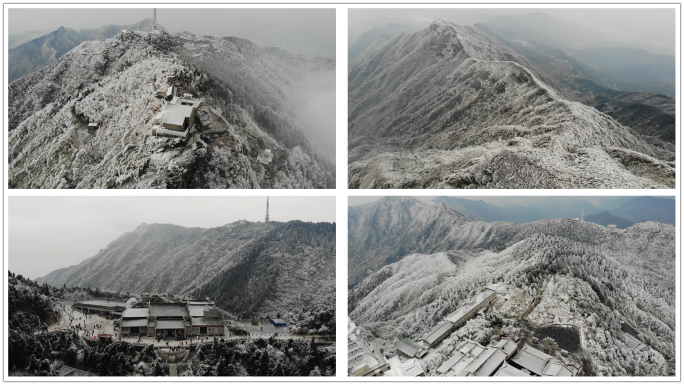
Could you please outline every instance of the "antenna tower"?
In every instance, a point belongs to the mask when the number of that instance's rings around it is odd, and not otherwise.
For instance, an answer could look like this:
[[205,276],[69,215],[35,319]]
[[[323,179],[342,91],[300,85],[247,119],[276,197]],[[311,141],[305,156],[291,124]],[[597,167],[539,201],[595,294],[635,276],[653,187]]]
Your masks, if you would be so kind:
[[267,195],[267,207],[265,221],[267,223],[269,223],[270,219],[269,218],[269,198]]
[[584,210],[582,210],[581,220],[583,223],[584,219]]
[[157,25],[156,12],[156,8],[153,8],[153,18],[154,22],[153,29],[156,30],[158,29]]

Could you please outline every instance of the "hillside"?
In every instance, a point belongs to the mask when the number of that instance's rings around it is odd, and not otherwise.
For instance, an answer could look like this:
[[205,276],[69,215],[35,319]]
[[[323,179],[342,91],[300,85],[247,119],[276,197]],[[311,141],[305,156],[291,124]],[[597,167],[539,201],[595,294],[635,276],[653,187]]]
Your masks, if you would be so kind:
[[670,188],[674,186],[674,162],[638,135],[609,116],[584,104],[567,100],[552,84],[551,78],[501,41],[474,27],[437,20],[424,30],[413,33],[401,31],[384,41],[379,40],[349,68],[349,188]]
[[[152,31],[155,24],[153,19],[146,19],[141,22],[129,25],[108,25],[95,29],[89,29],[77,30],[69,28],[61,27],[53,31],[35,31],[31,34],[19,35],[12,43],[8,52],[9,83],[36,70],[56,61],[62,56],[83,42],[95,40],[104,40],[115,36],[123,30]],[[157,25],[163,31],[163,26]]]
[[[382,267],[398,261],[406,255],[417,253],[429,254],[457,250],[474,250],[483,249],[499,252],[527,238],[541,234],[567,239],[600,249],[623,263],[624,267],[640,274],[656,283],[670,288],[675,286],[675,279],[668,273],[676,266],[669,253],[674,252],[675,238],[675,226],[653,222],[638,223],[624,230],[611,230],[598,224],[567,219],[542,220],[523,224],[515,224],[508,222],[496,222],[488,223],[474,220],[442,205],[419,201],[413,198],[391,197],[361,206],[349,207],[349,288],[369,274],[366,268],[371,268],[374,273]],[[658,250],[645,258],[641,256],[644,249]],[[410,212],[421,212],[418,220]]]
[[[414,254],[371,275],[349,293],[350,303],[354,303],[350,318],[370,330],[389,357],[394,351],[393,340],[403,337],[419,337],[485,285],[497,290],[496,304],[487,316],[473,318],[450,336],[424,363],[434,369],[448,358],[448,349],[458,344],[464,337],[486,344],[495,332],[510,332],[519,327],[533,328],[562,323],[579,327],[583,347],[590,356],[592,371],[601,376],[626,375],[664,375],[667,369],[666,359],[673,358],[675,335],[675,288],[660,286],[609,253],[582,242],[537,233],[498,252],[488,251],[451,252],[428,255]],[[629,348],[623,340],[622,321],[632,327],[653,350],[638,351]],[[664,256],[674,262],[674,249],[665,250],[646,246],[642,255]],[[536,296],[541,300],[533,303],[526,324],[519,321],[525,309]]]
[[[120,33],[108,40],[83,42],[55,62],[11,83],[9,90],[8,184],[10,188],[328,188],[334,185],[334,157],[321,143],[319,121],[311,118],[301,107],[310,95],[305,85],[311,77],[334,78],[335,57],[309,58],[270,48],[260,48],[245,39],[171,36],[163,31]],[[187,140],[149,135],[155,107],[161,105],[154,95],[169,88],[169,78],[180,82],[185,90],[203,101]],[[257,157],[266,148],[277,154],[269,166],[260,164]],[[83,130],[87,123],[97,123],[101,126],[93,132]]]
[[348,219],[349,223],[348,264],[349,276],[348,283],[350,287],[362,280],[364,277],[385,265],[399,261],[406,255],[417,252],[430,253],[441,251],[457,246],[464,246],[458,242],[461,237],[468,234],[455,232],[457,228],[462,228],[464,224],[472,224],[474,220],[440,204],[420,201],[414,198],[387,197],[370,204],[349,207]]
[[[545,81],[559,91],[564,98],[573,101],[577,101],[594,108],[610,116],[624,126],[629,127],[644,140],[652,145],[658,154],[658,158],[674,162],[675,150],[675,109],[674,86],[671,92],[657,92],[661,89],[644,88],[652,93],[620,90],[620,84],[613,79],[606,80],[600,71],[605,71],[604,66],[597,69],[598,64],[581,61],[583,51],[598,51],[598,49],[582,50],[573,54],[542,43],[537,40],[515,32],[484,23],[475,25],[488,34],[495,37],[524,57],[536,68],[545,75]],[[631,60],[626,60],[627,65],[641,59],[637,55]],[[618,48],[609,49],[602,48],[601,51],[613,51]]]
[[[72,296],[79,299],[90,298],[84,288],[62,288],[42,285],[21,276],[8,272],[8,334],[7,338],[8,364],[7,375],[28,377],[43,376],[61,376],[75,368],[96,376],[229,376],[335,376],[335,346],[318,344],[313,340],[298,339],[254,338],[239,340],[226,337],[188,349],[185,362],[170,370],[169,361],[162,360],[161,345],[155,345],[150,338],[141,344],[115,340],[110,344],[92,343],[91,339],[71,329],[67,329],[41,333],[63,313],[58,303],[61,298]],[[98,294],[94,297],[122,297]]]
[[66,272],[59,270],[38,279],[38,282],[58,286],[82,286],[138,294],[148,292],[165,292],[170,294],[209,297],[220,307],[232,313],[248,312],[274,316],[277,312],[297,314],[305,309],[334,308],[335,296],[335,224],[294,222],[282,223],[253,223],[241,221],[220,227],[208,229],[183,227],[165,224],[143,224],[113,241],[96,255],[71,268]]

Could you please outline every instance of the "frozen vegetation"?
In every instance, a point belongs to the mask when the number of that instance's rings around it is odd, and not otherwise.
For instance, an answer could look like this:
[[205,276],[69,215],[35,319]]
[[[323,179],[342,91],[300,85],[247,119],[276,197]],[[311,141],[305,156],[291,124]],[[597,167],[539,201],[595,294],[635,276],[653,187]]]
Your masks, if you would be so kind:
[[62,369],[77,369],[95,376],[169,376],[173,371],[183,376],[335,376],[335,346],[321,345],[314,340],[262,338],[243,340],[214,339],[211,343],[191,346],[182,352],[182,364],[171,363],[155,344],[140,345],[122,341],[115,341],[109,344],[94,342],[71,330],[44,332],[46,325],[54,323],[59,316],[57,299],[83,289],[67,289],[46,285],[40,285],[22,276],[8,272],[8,364],[7,375],[12,376],[58,376]]
[[[298,104],[306,100],[307,91],[300,84],[312,75],[331,76],[334,71],[334,57],[307,58],[256,46],[247,40],[234,38],[184,38],[159,32],[123,32],[108,40],[84,42],[53,63],[11,83],[9,90],[8,184],[10,188],[329,188],[334,185],[334,157],[322,146],[320,123],[299,112]],[[203,101],[187,139],[150,136],[151,119],[160,102],[154,96],[169,87],[169,76],[181,83],[185,90]],[[87,123],[98,123],[99,127],[85,143],[79,140],[79,129]],[[267,148],[278,152],[272,164],[262,165],[257,160],[258,154]]]
[[211,298],[220,307],[231,313],[276,317],[278,313],[289,322],[308,328],[314,333],[324,325],[329,328],[334,327],[334,315],[331,319],[326,313],[335,313],[335,225],[328,223],[305,223],[297,221],[282,223],[255,223],[240,221],[220,227],[207,229],[189,228],[167,224],[142,224],[133,231],[124,234],[109,244],[96,255],[65,271],[61,269],[37,279],[38,283],[67,287],[76,286],[138,294],[153,292]]
[[[362,330],[362,335],[380,347],[387,358],[397,354],[394,344],[400,338],[419,340],[425,333],[460,307],[485,286],[497,290],[494,302],[486,312],[471,319],[456,330],[420,361],[427,375],[438,375],[436,368],[450,357],[453,349],[470,339],[486,347],[492,338],[525,330],[533,332],[558,324],[577,327],[580,337],[580,349],[575,353],[588,367],[585,373],[606,376],[640,375],[655,376],[671,374],[674,368],[676,331],[675,226],[651,222],[638,223],[626,229],[611,229],[592,223],[566,219],[555,219],[523,224],[478,222],[463,220],[453,228],[453,233],[443,233],[433,238],[429,232],[412,233],[401,219],[390,226],[397,237],[414,238],[413,248],[404,249],[406,255],[372,272],[349,291],[349,316]],[[388,246],[394,239],[393,235],[383,231],[364,240],[368,249]],[[389,198],[369,205],[403,206],[424,204],[410,198]],[[639,350],[625,343],[626,327],[631,328],[635,337],[648,346]],[[350,218],[350,252],[353,248],[355,229]],[[418,253],[421,246],[442,239],[428,248],[429,253]],[[400,208],[396,217],[407,217]],[[412,244],[405,240],[397,247]]]
[[652,145],[635,131],[595,108],[566,98],[557,90],[543,81],[548,76],[530,64],[528,60],[500,41],[473,26],[460,25],[438,20],[424,30],[414,33],[398,32],[388,40],[379,40],[354,62],[349,71],[349,188],[673,188],[675,180],[675,165],[669,153]]

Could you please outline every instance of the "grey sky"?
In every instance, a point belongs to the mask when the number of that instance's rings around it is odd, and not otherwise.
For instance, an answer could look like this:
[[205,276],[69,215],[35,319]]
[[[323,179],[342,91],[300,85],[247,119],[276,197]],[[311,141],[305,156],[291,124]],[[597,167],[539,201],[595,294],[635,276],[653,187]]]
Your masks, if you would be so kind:
[[[591,197],[579,196],[570,197],[562,196],[474,196],[454,196],[459,198],[471,200],[481,200],[487,203],[501,207],[510,206],[508,205],[531,206],[537,204],[543,200],[547,202],[556,200],[560,204],[569,200],[580,201],[587,202],[595,206],[599,206],[600,204],[617,198],[608,196],[607,197],[589,196]],[[361,205],[375,201],[382,198],[382,196],[349,196],[348,201],[349,206]],[[437,196],[416,196],[417,200],[430,201]]]
[[422,29],[428,25],[430,21],[439,18],[463,24],[472,24],[492,21],[492,19],[504,15],[519,16],[536,12],[542,12],[573,28],[584,30],[590,29],[594,31],[591,35],[597,41],[613,41],[630,44],[657,54],[675,55],[676,28],[675,9],[635,8],[629,9],[607,8],[549,8],[545,9],[525,8],[492,8],[482,9],[453,8],[449,9],[349,9],[349,44],[353,44],[361,34],[375,27],[383,26],[389,22],[402,22],[414,24]]
[[[188,31],[197,35],[226,36],[235,36],[245,38],[260,46],[278,46],[288,51],[307,55],[335,53],[335,9],[261,9],[157,8],[157,21],[170,32]],[[9,35],[34,30],[56,29],[61,26],[77,29],[85,29],[98,28],[106,24],[124,25],[133,24],[152,16],[152,8],[129,9],[113,8],[60,8],[9,8]]]
[[[264,220],[266,211],[266,197],[9,197],[8,222],[8,259],[10,271],[33,278],[40,277],[56,269],[74,265],[92,256],[123,233],[131,231],[142,223],[167,223],[190,227],[212,228],[243,219],[255,222]],[[317,222],[335,222],[335,197],[270,197],[270,220],[275,221],[299,220]]]

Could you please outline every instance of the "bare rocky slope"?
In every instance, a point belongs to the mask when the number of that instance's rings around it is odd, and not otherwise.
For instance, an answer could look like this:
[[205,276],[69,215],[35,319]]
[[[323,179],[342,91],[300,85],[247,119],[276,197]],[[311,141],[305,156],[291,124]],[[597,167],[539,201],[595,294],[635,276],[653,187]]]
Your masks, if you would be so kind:
[[[244,39],[172,36],[162,31],[144,32],[120,33],[109,40],[84,42],[54,62],[11,83],[9,89],[8,184],[10,188],[331,188],[334,184],[334,159],[309,132],[313,130],[297,108],[303,96],[299,83],[311,75],[328,76],[334,72],[335,56],[309,58],[272,48],[261,48]],[[184,83],[185,90],[202,99],[203,105],[197,112],[196,123],[187,140],[149,136],[154,107],[159,103],[155,93],[167,90],[169,76]],[[277,153],[270,166],[263,166],[257,160],[257,155],[267,147]],[[83,127],[93,121],[101,126],[82,139]]]
[[167,224],[142,224],[133,231],[124,234],[109,244],[96,255],[67,270],[61,269],[37,279],[38,283],[59,286],[79,286],[133,293],[162,292],[211,298],[222,308],[232,313],[285,313],[306,308],[335,308],[335,225],[327,223],[305,223],[297,221],[285,223],[255,223],[240,221],[223,226],[209,229],[184,227]]
[[673,188],[675,180],[674,162],[657,159],[658,151],[633,131],[592,107],[566,99],[545,80],[548,76],[530,64],[528,60],[497,39],[477,28],[438,20],[424,30],[414,33],[398,32],[387,40],[379,40],[355,61],[349,72],[349,188]]

